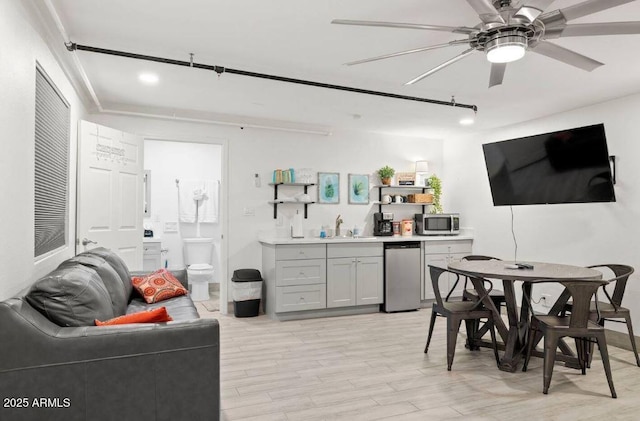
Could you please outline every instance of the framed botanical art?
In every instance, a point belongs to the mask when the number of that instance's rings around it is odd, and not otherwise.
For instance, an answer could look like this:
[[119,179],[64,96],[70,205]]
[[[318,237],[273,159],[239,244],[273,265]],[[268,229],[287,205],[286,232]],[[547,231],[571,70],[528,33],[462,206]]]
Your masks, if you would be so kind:
[[318,203],[325,204],[339,204],[340,200],[340,177],[339,173],[326,173],[318,172]]
[[348,186],[349,186],[348,202],[351,204],[369,204],[369,176],[360,174],[349,174]]

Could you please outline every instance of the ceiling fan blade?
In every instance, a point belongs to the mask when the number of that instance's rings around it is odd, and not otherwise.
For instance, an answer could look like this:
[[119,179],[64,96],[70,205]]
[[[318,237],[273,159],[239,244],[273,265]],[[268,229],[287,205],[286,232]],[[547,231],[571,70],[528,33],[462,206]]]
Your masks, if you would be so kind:
[[474,48],[469,48],[457,56],[424,73],[408,82],[404,85],[411,85],[427,77],[448,66],[466,57],[472,53],[477,50]]
[[552,4],[554,0],[528,0],[517,10],[514,16],[518,17],[522,17],[526,18],[529,22],[533,22],[545,9]]
[[635,1],[636,0],[588,0],[581,3],[545,14],[540,17],[540,20],[548,27],[552,25],[562,24],[578,18],[596,13],[628,3]]
[[467,0],[467,2],[476,12],[484,23],[505,23],[504,18],[500,15],[498,11],[494,6],[492,0]]
[[531,51],[579,68],[587,71],[591,71],[604,64],[602,63],[573,51],[545,41],[540,41],[535,46],[530,48]]
[[457,40],[446,43],[440,44],[419,48],[398,52],[375,57],[366,59],[359,60],[351,62],[344,64],[349,66],[380,60],[411,54],[451,46],[463,44],[468,44],[470,40],[467,39],[463,40]]
[[466,34],[470,34],[474,32],[478,32],[478,29],[467,27],[454,27],[450,26],[428,25],[424,24],[404,23],[393,22],[375,21],[352,20],[340,19],[334,19],[331,23],[333,24],[380,27],[399,28],[412,29],[431,30]]
[[636,34],[640,34],[640,22],[619,22],[599,23],[579,24],[567,25],[549,28],[549,29],[545,31],[544,38],[549,39],[564,37],[589,36],[614,35]]
[[491,67],[489,87],[490,88],[497,85],[501,85],[503,81],[507,63],[492,63]]

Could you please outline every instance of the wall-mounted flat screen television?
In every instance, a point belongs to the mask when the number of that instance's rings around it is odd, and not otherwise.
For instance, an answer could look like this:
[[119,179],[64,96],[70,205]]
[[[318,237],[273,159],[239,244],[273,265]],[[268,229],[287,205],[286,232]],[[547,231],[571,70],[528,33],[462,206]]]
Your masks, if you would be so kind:
[[495,206],[514,205],[574,203],[607,202],[615,202],[612,174],[603,124],[588,126],[502,141],[483,145],[485,159],[493,200]]

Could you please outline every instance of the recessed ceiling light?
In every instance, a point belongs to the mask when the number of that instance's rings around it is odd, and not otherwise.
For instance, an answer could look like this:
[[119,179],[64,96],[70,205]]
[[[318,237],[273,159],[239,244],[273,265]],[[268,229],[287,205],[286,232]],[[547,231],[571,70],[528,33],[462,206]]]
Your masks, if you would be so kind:
[[159,78],[156,74],[150,73],[140,73],[138,77],[141,82],[148,85],[154,85],[158,83],[159,82]]
[[473,125],[475,120],[473,119],[475,118],[464,118],[459,121],[459,124],[464,126]]

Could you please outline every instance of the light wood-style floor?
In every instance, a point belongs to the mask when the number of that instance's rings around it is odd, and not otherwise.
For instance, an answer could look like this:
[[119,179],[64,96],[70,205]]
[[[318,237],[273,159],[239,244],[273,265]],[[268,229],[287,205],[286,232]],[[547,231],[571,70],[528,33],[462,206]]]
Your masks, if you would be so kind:
[[452,372],[446,372],[445,319],[438,318],[429,353],[423,354],[430,308],[414,312],[390,314],[380,313],[365,315],[284,322],[273,321],[264,316],[240,319],[211,312],[202,312],[202,317],[218,317],[221,327],[221,403],[223,420],[404,420],[608,420],[640,420],[640,368],[636,366],[632,352],[613,347],[609,349],[618,399],[611,399],[599,355],[595,358],[586,376],[556,363],[549,395],[542,395],[542,359],[532,358],[528,372],[505,373],[497,369],[491,349],[471,352],[464,348],[464,336],[460,333]]

